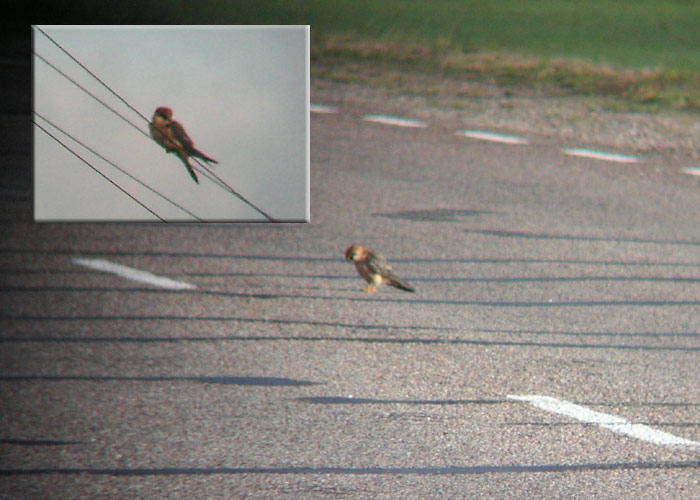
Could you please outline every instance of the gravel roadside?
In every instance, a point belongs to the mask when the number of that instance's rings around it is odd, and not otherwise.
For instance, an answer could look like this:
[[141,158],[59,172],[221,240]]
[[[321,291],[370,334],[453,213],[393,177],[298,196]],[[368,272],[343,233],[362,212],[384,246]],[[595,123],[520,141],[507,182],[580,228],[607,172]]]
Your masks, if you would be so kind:
[[362,63],[326,67],[314,65],[311,82],[311,101],[316,104],[350,105],[354,104],[382,106],[390,109],[394,105],[409,106],[415,111],[409,118],[433,121],[458,120],[467,125],[540,134],[575,140],[580,143],[588,143],[641,152],[661,152],[700,160],[700,114],[673,110],[655,113],[611,111],[602,106],[602,98],[594,96],[567,95],[565,91],[544,91],[536,89],[505,87],[493,82],[479,82],[461,78],[386,68],[380,64]]

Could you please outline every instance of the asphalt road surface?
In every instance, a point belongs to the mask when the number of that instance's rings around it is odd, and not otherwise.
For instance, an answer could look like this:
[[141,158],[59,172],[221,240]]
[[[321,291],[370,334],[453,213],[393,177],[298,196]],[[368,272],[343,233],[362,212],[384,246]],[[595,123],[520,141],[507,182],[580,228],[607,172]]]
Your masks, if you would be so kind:
[[[334,114],[311,114],[311,224],[172,225],[156,224],[31,224],[30,123],[26,113],[7,112],[3,119],[4,165],[3,212],[0,390],[0,495],[2,499],[83,498],[514,498],[696,498],[700,493],[700,368],[698,362],[700,319],[700,179],[681,173],[682,159],[625,151],[612,152],[640,156],[635,164],[565,155],[563,148],[603,149],[519,132],[528,144],[508,144],[455,135],[465,124],[441,122],[414,129],[366,121],[365,115],[379,113],[410,118],[411,109],[363,109],[344,102]],[[417,288],[415,295],[386,287],[371,295],[342,253],[352,242],[367,245],[389,258],[397,274]],[[102,260],[197,287],[173,289],[85,266]]]

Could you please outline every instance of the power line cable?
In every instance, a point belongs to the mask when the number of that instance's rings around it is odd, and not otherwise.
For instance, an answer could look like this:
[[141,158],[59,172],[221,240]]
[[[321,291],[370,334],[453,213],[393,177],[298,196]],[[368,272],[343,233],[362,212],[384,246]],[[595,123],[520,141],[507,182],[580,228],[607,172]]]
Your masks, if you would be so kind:
[[35,51],[32,52],[42,61],[76,86],[106,108],[133,127],[141,133],[150,139],[150,135],[145,132],[127,118],[121,115],[121,114],[79,83]]
[[273,218],[265,212],[259,208],[246,198],[242,195],[236,191],[227,183],[216,174],[206,165],[200,160],[195,158],[198,165],[202,167],[204,175],[211,174],[210,180],[214,181],[212,178],[216,179],[215,183],[219,183],[220,187],[225,189],[255,210],[262,215],[271,222],[275,222]]
[[114,181],[104,174],[74,151],[63,142],[35,121],[33,119],[33,123],[44,132],[79,159],[100,175],[141,206],[156,217],[163,222],[167,222],[156,213],[120,186]]
[[80,145],[127,176],[161,198],[199,221],[202,220],[193,213],[174,201],[165,196],[125,170],[121,168],[113,162],[102,155],[51,121],[46,118],[38,112],[34,111],[34,114],[65,135]]
[[128,107],[134,111],[148,123],[148,118],[141,113],[136,108],[132,106],[115,91],[96,75],[91,71],[69,52],[64,48],[43,30],[35,25],[33,27],[39,31],[55,45],[67,55],[82,68],[98,81],[115,96],[120,100]]

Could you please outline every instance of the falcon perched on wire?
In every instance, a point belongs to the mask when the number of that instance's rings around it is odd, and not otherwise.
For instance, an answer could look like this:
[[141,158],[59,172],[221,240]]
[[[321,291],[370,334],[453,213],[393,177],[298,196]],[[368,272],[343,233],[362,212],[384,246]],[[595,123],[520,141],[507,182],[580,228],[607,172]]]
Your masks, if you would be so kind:
[[149,126],[150,133],[154,140],[160,144],[169,153],[173,152],[178,155],[187,168],[189,173],[195,182],[199,183],[198,178],[189,161],[189,157],[196,157],[208,162],[217,163],[217,161],[207,156],[203,153],[195,148],[193,142],[187,134],[183,126],[178,122],[172,120],[173,111],[167,107],[158,107],[155,111]]
[[415,293],[415,289],[393,274],[392,270],[385,258],[375,253],[370,249],[357,245],[353,245],[345,251],[345,257],[348,262],[354,262],[356,268],[358,272],[369,284],[365,291],[370,292],[376,292],[377,288],[380,284],[385,283],[402,290]]

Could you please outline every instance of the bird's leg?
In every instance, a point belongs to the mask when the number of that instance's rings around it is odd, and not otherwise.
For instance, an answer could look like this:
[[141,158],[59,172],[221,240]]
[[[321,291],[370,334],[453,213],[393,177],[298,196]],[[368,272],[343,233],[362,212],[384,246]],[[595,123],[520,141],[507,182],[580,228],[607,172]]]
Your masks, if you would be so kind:
[[372,293],[377,291],[377,289],[375,285],[371,284],[364,290],[367,292]]

